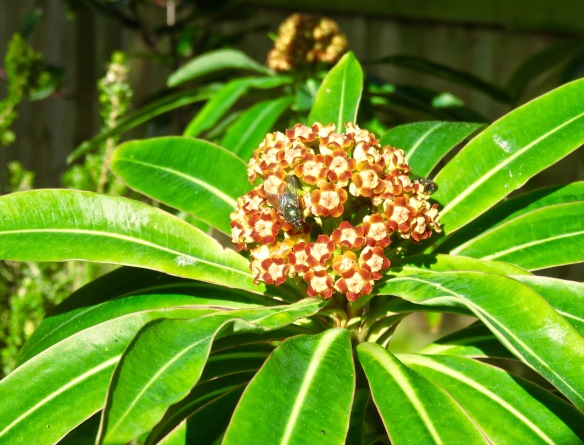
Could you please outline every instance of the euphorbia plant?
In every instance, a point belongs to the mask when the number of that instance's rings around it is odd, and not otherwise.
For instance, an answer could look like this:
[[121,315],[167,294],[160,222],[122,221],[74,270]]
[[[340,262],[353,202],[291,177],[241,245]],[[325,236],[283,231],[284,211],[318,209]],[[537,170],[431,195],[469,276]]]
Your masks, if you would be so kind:
[[[325,78],[307,124],[268,135],[251,160],[242,160],[225,148],[197,139],[173,137],[125,143],[114,152],[112,168],[129,186],[210,225],[221,242],[167,212],[132,200],[66,190],[37,190],[0,197],[0,258],[43,261],[77,259],[127,265],[78,290],[44,321],[22,351],[21,365],[0,383],[0,443],[54,443],[66,435],[71,443],[123,444],[142,436],[147,443],[257,444],[262,443],[579,443],[584,435],[584,322],[584,285],[535,275],[530,272],[584,260],[583,183],[543,188],[505,199],[530,178],[584,143],[584,80],[572,82],[511,112],[474,137],[442,168],[438,163],[454,146],[478,129],[477,124],[421,123],[395,128],[379,139],[354,123],[362,87],[345,74],[360,67],[354,59],[344,60]],[[392,332],[404,317],[416,311],[453,312],[477,317],[475,323],[412,354],[397,354],[392,348]],[[413,177],[410,170],[424,177],[432,172],[437,191],[430,196],[431,183]],[[241,252],[230,249],[230,235]]]

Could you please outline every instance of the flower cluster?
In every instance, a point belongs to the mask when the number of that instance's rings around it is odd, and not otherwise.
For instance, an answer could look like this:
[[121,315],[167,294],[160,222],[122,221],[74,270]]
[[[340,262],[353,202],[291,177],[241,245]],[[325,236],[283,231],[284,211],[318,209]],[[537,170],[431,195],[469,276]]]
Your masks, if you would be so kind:
[[430,193],[423,182],[410,180],[410,168],[405,160],[403,150],[381,145],[373,134],[350,123],[345,124],[346,134],[334,133],[335,126],[316,123],[310,127],[298,124],[291,130],[269,134],[256,150],[248,165],[248,178],[255,188],[238,200],[237,208],[231,215],[232,239],[238,250],[249,250],[251,255],[251,269],[258,281],[278,285],[290,278],[299,277],[308,284],[308,295],[329,298],[337,291],[352,301],[370,293],[374,282],[391,263],[385,254],[393,235],[418,242],[430,237],[433,231],[441,232],[437,204],[429,204]]
[[292,70],[304,66],[320,63],[335,64],[347,50],[347,42],[345,37],[340,31],[336,23],[329,18],[306,15],[296,13],[289,17],[280,25],[274,47],[268,54],[267,64],[271,69],[283,72]]

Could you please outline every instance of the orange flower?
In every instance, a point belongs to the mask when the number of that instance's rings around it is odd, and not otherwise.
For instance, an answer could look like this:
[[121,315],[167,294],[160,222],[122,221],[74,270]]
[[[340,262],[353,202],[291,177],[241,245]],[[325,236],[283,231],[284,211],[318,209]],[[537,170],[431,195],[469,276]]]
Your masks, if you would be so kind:
[[250,267],[256,280],[279,286],[289,278],[300,277],[306,283],[308,295],[329,298],[337,291],[353,301],[372,292],[374,281],[381,279],[391,262],[384,252],[393,240],[408,239],[418,242],[441,230],[438,205],[429,203],[430,192],[421,180],[412,181],[403,151],[389,146],[381,146],[375,135],[353,124],[346,124],[346,133],[335,133],[334,125],[315,124],[309,127],[299,124],[284,133],[276,132],[269,134],[256,150],[248,164],[248,178],[255,188],[237,200],[237,207],[231,215],[232,239],[238,250],[250,250]]

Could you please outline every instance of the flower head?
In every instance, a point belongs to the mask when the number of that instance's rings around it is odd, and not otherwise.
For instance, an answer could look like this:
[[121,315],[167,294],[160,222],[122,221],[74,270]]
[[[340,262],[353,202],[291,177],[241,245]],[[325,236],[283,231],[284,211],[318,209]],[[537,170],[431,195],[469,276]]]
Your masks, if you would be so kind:
[[287,18],[279,27],[278,35],[273,48],[268,54],[267,65],[274,70],[284,72],[320,63],[335,64],[347,50],[347,42],[345,37],[340,31],[336,23],[328,18],[296,13]]
[[372,292],[374,281],[382,278],[382,274],[391,264],[385,253],[392,242],[400,238],[418,242],[441,230],[437,205],[429,202],[431,191],[422,182],[410,180],[410,168],[401,149],[380,145],[375,135],[352,124],[346,124],[346,133],[335,133],[335,126],[316,123],[310,127],[299,124],[284,133],[270,133],[254,152],[248,164],[248,179],[256,187],[237,201],[237,207],[231,215],[232,239],[238,250],[250,250],[251,268],[257,281],[280,285],[290,278],[299,277],[306,283],[308,295],[329,298],[337,291],[353,301]]

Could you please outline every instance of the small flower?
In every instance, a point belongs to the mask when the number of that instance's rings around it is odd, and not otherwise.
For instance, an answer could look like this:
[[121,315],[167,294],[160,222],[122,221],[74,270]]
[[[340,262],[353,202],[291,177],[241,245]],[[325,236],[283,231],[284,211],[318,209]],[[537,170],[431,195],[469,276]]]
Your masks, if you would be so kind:
[[[392,240],[407,239],[420,242],[441,231],[438,205],[429,203],[430,194],[421,182],[410,180],[410,170],[402,150],[387,145],[382,147],[373,134],[353,124],[347,124],[345,133],[336,133],[334,124],[324,125],[315,122],[312,126],[297,124],[290,131],[269,133],[248,162],[248,178],[255,188],[237,200],[237,207],[231,215],[232,240],[238,250],[250,250],[251,267],[255,280],[279,286],[289,278],[299,277],[306,283],[308,295],[329,298],[336,292],[344,294],[350,302],[372,292],[374,281],[381,279],[390,262],[385,253]],[[289,214],[302,215],[296,219],[291,223]]]
[[325,217],[331,216],[334,217],[338,217],[343,214],[344,209],[343,204],[347,201],[348,195],[344,189],[330,182],[328,182],[319,189],[313,190],[311,194],[311,212],[315,215]]
[[365,244],[364,231],[363,225],[355,228],[347,221],[343,221],[338,228],[334,230],[331,236],[336,245],[346,249],[359,249]]
[[307,292],[309,296],[313,296],[320,295],[321,297],[326,299],[332,297],[334,290],[334,282],[332,277],[328,275],[326,270],[322,269],[311,269],[303,277],[308,284],[308,288]]

